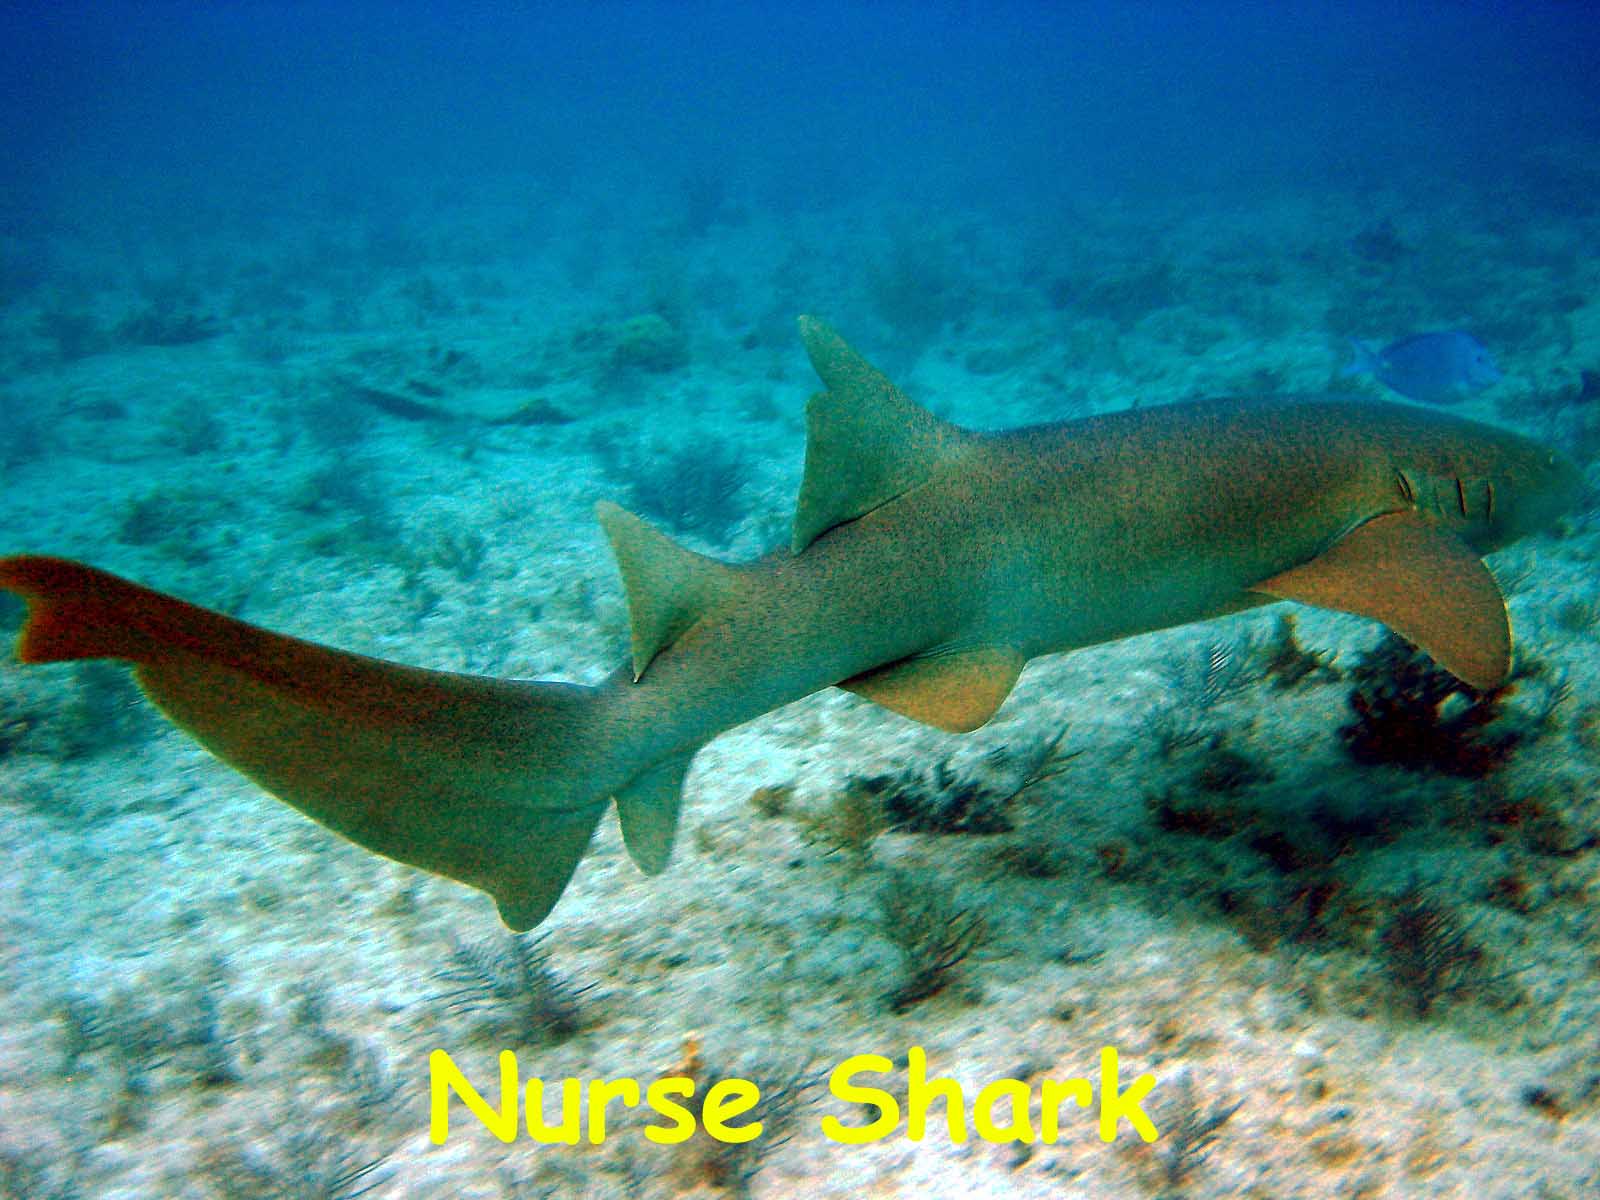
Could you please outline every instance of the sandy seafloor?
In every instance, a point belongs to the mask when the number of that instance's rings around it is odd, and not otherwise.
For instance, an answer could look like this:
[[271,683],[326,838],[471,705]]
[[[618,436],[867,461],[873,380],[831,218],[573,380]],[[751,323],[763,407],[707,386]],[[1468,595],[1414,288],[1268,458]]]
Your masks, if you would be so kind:
[[[1383,640],[1370,621],[1301,609],[1296,634],[1333,663],[1292,686],[1265,670],[1282,606],[1035,663],[993,724],[966,738],[942,735],[831,690],[719,738],[695,760],[675,861],[656,879],[631,866],[611,816],[543,932],[548,969],[576,990],[576,1030],[540,1029],[524,996],[457,1005],[462,956],[503,954],[505,934],[487,897],[349,847],[259,791],[156,717],[106,668],[0,666],[0,1190],[33,1197],[454,1196],[1576,1197],[1600,1195],[1600,656],[1594,654],[1596,526],[1591,512],[1495,556],[1527,674],[1497,719],[1521,744],[1482,778],[1354,762],[1346,747],[1352,669]],[[1465,326],[1492,348],[1507,378],[1459,408],[1592,455],[1600,440],[1600,171],[1577,150],[1529,158],[1504,191],[1356,190],[1039,212],[920,210],[911,200],[787,206],[704,187],[598,213],[535,183],[358,218],[319,217],[54,235],[44,272],[12,271],[0,300],[0,548],[76,556],[270,627],[409,663],[502,675],[596,681],[622,658],[626,620],[618,578],[591,512],[597,498],[635,506],[698,550],[747,559],[782,541],[803,458],[802,406],[814,386],[792,319],[816,311],[940,415],[988,429],[1215,393],[1377,392],[1341,375],[1346,339]],[[851,1112],[813,1087],[787,1128],[725,1158],[703,1143],[654,1148],[633,1113],[599,1146],[502,1145],[457,1106],[446,1146],[428,1141],[427,1053],[442,1046],[487,1091],[499,1048],[516,1048],[524,1076],[651,1079],[684,1064],[694,1042],[703,1077],[825,1071],[850,1054],[925,1048],[934,1070],[964,1083],[1091,1073],[1105,1044],[1158,1080],[1150,1107],[1164,1129],[1214,1125],[1189,1156],[1068,1121],[1057,1145],[828,1142],[818,1120]],[[1002,807],[1009,833],[881,833],[862,853],[836,847],[827,816],[858,776],[905,775],[1014,791],[1037,750],[1063,731],[1057,771]],[[989,936],[938,994],[896,1014],[886,998],[906,977],[879,908],[884,889],[916,890],[981,914]],[[1471,962],[1419,1005],[1388,948],[1401,907],[1422,896]],[[495,422],[537,400],[563,423]]]

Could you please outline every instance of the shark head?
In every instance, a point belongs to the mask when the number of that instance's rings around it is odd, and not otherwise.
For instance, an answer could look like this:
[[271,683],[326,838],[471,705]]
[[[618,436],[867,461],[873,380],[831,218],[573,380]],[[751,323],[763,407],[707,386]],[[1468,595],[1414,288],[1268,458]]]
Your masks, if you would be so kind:
[[1403,501],[1459,536],[1482,555],[1529,535],[1550,528],[1558,518],[1578,508],[1587,490],[1584,474],[1572,460],[1546,445],[1512,433],[1477,425],[1465,436],[1444,439],[1396,463],[1396,485]]

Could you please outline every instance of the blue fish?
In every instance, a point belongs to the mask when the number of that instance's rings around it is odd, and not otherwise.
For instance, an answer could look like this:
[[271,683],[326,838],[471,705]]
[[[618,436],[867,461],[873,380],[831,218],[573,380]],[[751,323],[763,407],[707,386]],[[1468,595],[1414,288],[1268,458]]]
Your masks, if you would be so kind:
[[1407,398],[1431,404],[1454,404],[1503,378],[1487,349],[1474,336],[1462,331],[1440,331],[1413,335],[1399,340],[1378,351],[1366,343],[1352,339],[1356,359],[1342,372],[1345,376],[1370,373],[1390,389]]

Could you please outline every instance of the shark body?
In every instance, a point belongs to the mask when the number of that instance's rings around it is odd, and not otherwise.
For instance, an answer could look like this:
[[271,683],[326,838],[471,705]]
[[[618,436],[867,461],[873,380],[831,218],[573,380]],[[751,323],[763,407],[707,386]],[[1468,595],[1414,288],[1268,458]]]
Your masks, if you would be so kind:
[[213,752],[301,811],[366,848],[489,891],[509,927],[528,929],[549,914],[613,798],[631,857],[649,873],[667,865],[690,760],[716,734],[825,687],[838,685],[910,717],[954,732],[977,728],[995,714],[1029,659],[1290,598],[1384,620],[1476,689],[1497,687],[1510,671],[1510,634],[1504,602],[1480,556],[1548,524],[1577,499],[1582,479],[1572,463],[1532,440],[1432,411],[1370,402],[1224,400],[1141,409],[997,434],[963,430],[917,407],[825,325],[803,317],[801,335],[826,389],[808,405],[807,461],[790,546],[752,564],[728,564],[687,551],[623,509],[602,502],[597,514],[619,560],[632,620],[631,661],[598,687],[444,674],[372,659],[265,631],[71,561],[27,556],[0,560],[0,585],[22,594],[31,609],[18,649],[25,662],[109,656],[130,661],[149,698]]

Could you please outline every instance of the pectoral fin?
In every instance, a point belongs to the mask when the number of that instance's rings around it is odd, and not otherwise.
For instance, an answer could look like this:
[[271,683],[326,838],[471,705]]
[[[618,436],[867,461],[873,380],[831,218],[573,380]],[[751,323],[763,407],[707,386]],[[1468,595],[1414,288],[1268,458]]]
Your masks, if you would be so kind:
[[1510,670],[1510,629],[1504,600],[1492,575],[1473,551],[1457,538],[1410,511],[1384,515],[1363,524],[1312,561],[1261,582],[1251,590],[1272,596],[1375,618],[1430,654],[1440,665],[1474,688],[1485,692],[1503,684]]
[[838,686],[912,719],[953,733],[974,730],[990,720],[1009,694],[1026,662],[1020,654],[1006,647],[986,646],[909,658],[846,680]]

